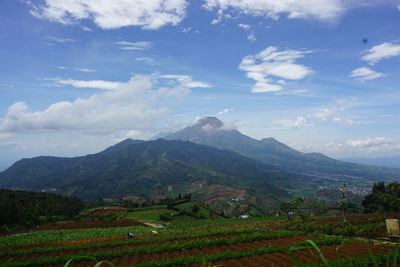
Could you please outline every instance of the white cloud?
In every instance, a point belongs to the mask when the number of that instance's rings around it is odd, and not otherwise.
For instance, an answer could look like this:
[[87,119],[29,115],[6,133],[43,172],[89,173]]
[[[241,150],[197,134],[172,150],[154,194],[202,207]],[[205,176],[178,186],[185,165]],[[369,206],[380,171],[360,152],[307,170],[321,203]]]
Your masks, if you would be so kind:
[[217,115],[222,115],[230,112],[233,111],[233,108],[226,108],[228,109],[224,109],[223,111],[217,113]]
[[[294,96],[303,95],[312,91],[305,89],[297,89],[295,90],[289,90],[279,91],[274,94],[277,95],[292,95]],[[277,81],[278,83],[280,82],[278,81]]]
[[332,109],[324,108],[326,109],[321,109],[317,112],[313,114],[313,118],[314,117],[321,120],[327,120],[328,117],[332,115],[332,114],[335,110],[336,109]]
[[160,61],[150,57],[137,57],[133,59],[136,61],[144,62],[150,65],[158,65],[162,63]]
[[370,80],[379,78],[385,76],[385,74],[376,72],[367,67],[362,67],[353,70],[349,76],[358,80]]
[[396,143],[393,139],[386,137],[373,137],[375,138],[371,138],[355,140],[351,139],[346,141],[345,144],[346,145],[353,148],[362,148],[377,149],[381,149],[386,148],[384,149],[391,148],[399,148],[400,146],[400,145]]
[[120,41],[118,42],[114,42],[115,44],[120,45],[122,50],[145,50],[150,48],[154,45],[152,44],[154,43],[145,41],[138,42],[134,42]]
[[117,130],[124,130],[146,132],[150,131],[154,128],[156,123],[168,113],[168,109],[159,105],[160,102],[170,102],[170,97],[174,97],[189,93],[189,88],[194,86],[177,80],[177,85],[158,87],[159,75],[136,75],[127,82],[120,82],[114,90],[101,91],[94,94],[87,98],[78,98],[73,101],[63,101],[52,104],[46,109],[39,111],[30,111],[28,105],[23,102],[17,102],[9,107],[5,116],[0,119],[0,133],[5,134],[15,132],[50,131],[79,131],[89,133],[112,133]]
[[251,41],[252,42],[256,41],[257,40],[254,33],[251,33],[247,35],[247,39]]
[[193,29],[190,27],[184,27],[183,29],[182,27],[182,32],[185,33],[187,33],[191,31]]
[[238,27],[246,30],[250,30],[251,26],[247,24],[238,24]]
[[345,118],[343,118],[335,116],[335,117],[332,118],[332,122],[344,124],[351,125],[358,124],[362,123],[360,121],[356,121],[351,119]]
[[317,121],[330,122],[342,124],[347,125],[351,125],[360,124],[363,122],[340,116],[341,111],[342,113],[346,109],[342,106],[337,106],[339,107],[328,108],[324,108],[320,109],[316,112],[315,113],[304,116],[298,116],[296,120],[294,121],[293,126],[293,127],[300,128],[304,126],[308,121]]
[[58,43],[68,43],[75,42],[76,40],[68,38],[61,38],[49,36],[45,37],[45,39],[46,39],[53,42]]
[[[245,56],[239,65],[239,69],[247,72],[246,77],[256,80],[256,84],[252,88],[252,92],[256,93],[278,91],[284,88],[281,86],[283,79],[288,80],[300,80],[310,75],[314,72],[308,67],[295,63],[296,59],[302,58],[306,54],[312,51],[304,51],[288,50],[278,51],[276,47],[270,46],[258,54]],[[274,79],[273,77],[277,77],[279,80]]]
[[50,80],[55,82],[56,85],[69,85],[78,88],[91,88],[109,90],[113,90],[117,88],[121,83],[101,80],[90,80],[86,81],[82,80],[63,79],[57,78],[48,78],[45,80]]
[[393,42],[388,42],[377,45],[368,50],[366,54],[361,58],[366,61],[371,65],[373,65],[383,59],[387,59],[393,57],[400,56],[400,44],[397,44]]
[[331,21],[341,16],[345,12],[345,7],[341,0],[299,0],[295,1],[291,0],[278,0],[280,1],[272,0],[205,0],[204,7],[209,10],[218,9],[220,19],[222,13],[228,11],[232,11],[241,13],[247,15],[272,18],[276,20],[282,15],[286,15],[290,19],[300,18],[305,19],[314,19],[324,21]]
[[134,139],[140,137],[142,133],[140,132],[142,131],[135,130],[131,130],[126,134],[125,138],[129,138]]
[[256,39],[254,32],[252,30],[250,25],[246,24],[238,24],[238,27],[243,29],[248,32],[250,33],[247,35],[247,39],[251,41],[252,42],[254,42]]
[[160,78],[168,79],[172,79],[176,80],[186,87],[189,88],[208,88],[212,87],[212,85],[208,83],[205,82],[195,81],[192,80],[191,76],[183,75],[169,74],[165,74],[167,75],[160,75]]
[[109,1],[87,0],[69,0],[65,1],[53,0],[44,0],[44,4],[36,4],[30,3],[31,8],[30,13],[38,18],[60,23],[65,24],[72,24],[77,23],[81,20],[86,19],[92,20],[99,27],[103,29],[115,29],[130,26],[137,26],[146,29],[158,29],[166,25],[177,25],[185,17],[187,4],[186,0],[117,0]]
[[83,68],[78,68],[75,70],[82,72],[88,72],[86,73],[91,72],[96,72],[96,70],[95,69]]
[[307,122],[307,119],[304,117],[300,116],[299,115],[293,123],[293,126],[297,128],[302,128],[304,124],[308,123]]
[[57,69],[61,70],[65,70],[68,68],[64,66],[58,66]]
[[82,30],[88,32],[92,32],[94,31],[90,28],[85,26],[81,26]]

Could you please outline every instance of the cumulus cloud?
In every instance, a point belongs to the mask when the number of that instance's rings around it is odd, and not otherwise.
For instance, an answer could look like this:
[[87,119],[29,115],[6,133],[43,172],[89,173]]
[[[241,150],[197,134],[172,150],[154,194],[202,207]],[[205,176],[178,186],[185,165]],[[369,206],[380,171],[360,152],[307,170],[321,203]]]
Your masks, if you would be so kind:
[[392,42],[386,42],[379,45],[377,45],[368,50],[366,54],[362,57],[363,60],[368,62],[371,66],[375,64],[381,60],[386,59],[393,57],[399,56],[400,54],[400,44]]
[[130,26],[135,26],[151,30],[158,29],[166,25],[177,25],[185,17],[187,4],[186,0],[117,0],[109,1],[87,0],[70,0],[66,1],[52,0],[44,0],[44,4],[34,4],[29,1],[31,8],[30,13],[37,18],[44,19],[64,24],[72,24],[77,23],[81,20],[87,19],[92,20],[99,27],[103,29],[115,29]]
[[[87,98],[78,98],[73,101],[63,101],[54,103],[44,110],[38,111],[31,111],[27,103],[21,102],[17,102],[9,107],[5,116],[0,119],[0,133],[3,134],[16,132],[41,131],[56,131],[73,130],[90,133],[109,133],[118,130],[124,130],[145,132],[151,130],[155,123],[165,116],[169,112],[166,107],[159,106],[159,103],[171,97],[175,97],[174,91],[179,91],[178,95],[183,93],[189,93],[187,84],[177,81],[177,85],[160,87],[158,84],[159,75],[136,75],[127,82],[119,83],[117,87],[112,90],[102,91],[94,94]],[[193,82],[190,87],[194,87],[195,80]],[[131,132],[132,135],[138,132]]]
[[120,41],[118,42],[114,42],[115,44],[120,45],[122,50],[145,50],[150,48],[154,45],[152,44],[154,43],[145,41],[138,42],[134,42]]
[[48,78],[45,80],[50,80],[55,82],[55,85],[69,85],[78,88],[91,88],[107,90],[113,90],[117,88],[120,84],[119,82],[106,81],[102,80],[86,80],[88,81],[82,80],[63,79],[57,78]]
[[385,74],[376,72],[367,67],[362,67],[353,70],[349,76],[358,80],[370,80],[379,78],[385,76]]
[[314,19],[322,21],[331,21],[341,16],[345,11],[345,7],[341,0],[299,0],[295,1],[291,0],[278,0],[280,1],[272,0],[205,0],[204,7],[209,10],[217,9],[220,17],[225,12],[233,11],[236,13],[241,13],[247,15],[270,18],[276,20],[282,15],[286,15],[290,19],[294,19],[298,18],[303,19]]
[[217,115],[222,115],[230,112],[233,111],[233,108],[228,108],[224,109],[224,110],[217,113]]
[[300,58],[304,57],[305,54],[311,53],[311,51],[306,51],[286,50],[280,51],[275,47],[270,46],[256,55],[249,55],[243,58],[239,66],[239,69],[245,71],[248,78],[254,79],[256,83],[252,88],[253,93],[269,92],[278,91],[283,89],[282,85],[285,80],[300,80],[310,75],[314,72],[309,68],[303,65],[297,64],[295,61]]

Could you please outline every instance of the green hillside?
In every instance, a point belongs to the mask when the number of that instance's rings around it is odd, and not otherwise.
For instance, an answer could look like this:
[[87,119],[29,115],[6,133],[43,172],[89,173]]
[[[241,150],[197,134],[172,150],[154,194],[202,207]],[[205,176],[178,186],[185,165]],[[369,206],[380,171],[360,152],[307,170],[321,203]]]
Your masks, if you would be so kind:
[[93,200],[104,197],[115,198],[131,195],[138,195],[153,198],[167,187],[171,185],[189,184],[198,181],[202,181],[210,185],[215,184],[249,190],[266,198],[285,198],[289,197],[288,193],[282,189],[282,183],[289,183],[298,176],[274,170],[275,168],[233,152],[187,142],[177,141],[169,141],[159,140],[146,142],[126,141],[99,153],[82,157],[70,158],[42,157],[21,160],[0,174],[0,186],[6,188],[16,188],[37,191],[50,188],[58,193],[70,196],[76,196],[86,200]]

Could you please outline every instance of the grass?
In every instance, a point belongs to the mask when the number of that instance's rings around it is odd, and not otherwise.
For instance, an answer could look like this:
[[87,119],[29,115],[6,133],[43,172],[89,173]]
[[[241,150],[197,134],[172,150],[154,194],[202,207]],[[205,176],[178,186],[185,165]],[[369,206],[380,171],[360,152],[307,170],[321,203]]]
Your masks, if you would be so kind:
[[125,218],[131,219],[143,222],[149,222],[153,223],[157,221],[159,221],[159,216],[162,214],[175,214],[179,213],[175,210],[167,209],[149,209],[151,210],[146,210],[138,211],[128,212]]

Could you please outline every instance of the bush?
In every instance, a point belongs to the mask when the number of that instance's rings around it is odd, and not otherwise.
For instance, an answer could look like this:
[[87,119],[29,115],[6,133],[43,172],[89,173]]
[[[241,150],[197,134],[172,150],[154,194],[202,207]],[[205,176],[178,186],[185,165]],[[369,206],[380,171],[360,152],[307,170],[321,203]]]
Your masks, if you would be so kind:
[[160,214],[159,216],[159,220],[162,221],[172,221],[173,217],[171,215],[167,214]]

